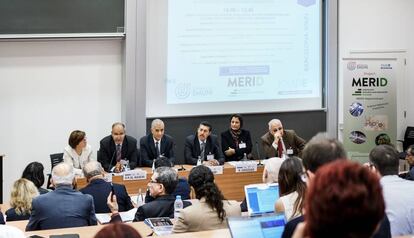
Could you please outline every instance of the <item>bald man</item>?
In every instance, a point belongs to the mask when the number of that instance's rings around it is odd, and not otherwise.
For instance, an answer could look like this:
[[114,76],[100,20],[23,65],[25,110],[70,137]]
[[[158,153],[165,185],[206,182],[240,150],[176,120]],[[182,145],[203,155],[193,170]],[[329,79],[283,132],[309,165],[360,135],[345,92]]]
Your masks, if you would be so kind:
[[147,167],[152,167],[153,161],[158,158],[162,156],[168,158],[173,165],[175,161],[174,152],[174,145],[173,138],[165,133],[165,129],[164,122],[159,119],[154,119],[151,124],[151,133],[145,136],[140,139],[141,165]]
[[75,176],[73,166],[64,162],[55,166],[52,171],[52,183],[55,188],[55,190],[41,196],[35,197],[32,202],[32,212],[25,230],[27,231],[64,228],[96,225],[97,221],[95,215],[94,205],[92,196],[80,192],[73,189],[73,187]]
[[137,140],[131,136],[126,135],[125,125],[121,122],[117,122],[112,125],[111,135],[107,136],[100,141],[100,148],[98,152],[98,160],[101,164],[105,171],[110,172],[122,172],[123,170],[119,165],[124,161],[128,161],[130,169],[133,169],[138,166]]

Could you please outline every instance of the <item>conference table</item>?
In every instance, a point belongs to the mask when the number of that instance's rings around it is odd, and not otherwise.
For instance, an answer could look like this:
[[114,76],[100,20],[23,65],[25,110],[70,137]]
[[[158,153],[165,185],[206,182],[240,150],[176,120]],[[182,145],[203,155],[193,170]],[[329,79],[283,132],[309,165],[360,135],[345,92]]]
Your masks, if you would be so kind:
[[[235,167],[228,163],[223,164],[223,174],[215,174],[215,182],[218,186],[226,199],[231,200],[241,201],[245,198],[244,191],[244,186],[250,184],[262,183],[263,166],[258,166],[257,171],[249,172],[236,172]],[[143,167],[141,169],[145,170],[147,173],[146,179],[136,180],[124,180],[123,175],[116,175],[112,176],[112,183],[124,184],[129,194],[138,194],[140,189],[142,193],[145,192],[149,181],[152,175],[152,169]],[[188,178],[189,173],[194,166],[190,165],[180,165],[175,168],[180,169],[183,167],[186,170],[181,170],[178,172],[179,176]],[[87,185],[87,182],[85,178],[77,178],[77,189],[81,189]]]

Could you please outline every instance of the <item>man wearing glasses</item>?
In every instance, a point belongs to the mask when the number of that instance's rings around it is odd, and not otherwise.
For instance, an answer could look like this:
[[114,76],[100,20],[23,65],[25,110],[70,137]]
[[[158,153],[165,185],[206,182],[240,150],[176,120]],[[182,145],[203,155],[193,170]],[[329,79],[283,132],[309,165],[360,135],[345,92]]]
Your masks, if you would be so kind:
[[263,149],[265,153],[266,158],[277,157],[282,158],[286,156],[301,156],[301,153],[305,145],[305,140],[300,137],[292,130],[284,130],[281,121],[278,119],[273,119],[268,123],[269,131],[264,135],[261,138]]

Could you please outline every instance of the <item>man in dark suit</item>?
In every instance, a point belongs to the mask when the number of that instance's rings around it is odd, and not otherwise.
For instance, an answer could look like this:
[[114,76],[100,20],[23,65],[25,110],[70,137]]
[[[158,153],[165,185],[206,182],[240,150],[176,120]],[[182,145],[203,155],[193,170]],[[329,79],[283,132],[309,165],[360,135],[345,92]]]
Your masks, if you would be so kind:
[[224,164],[225,159],[218,142],[217,136],[212,134],[212,127],[210,123],[202,121],[199,126],[196,134],[187,137],[185,143],[184,154],[185,160],[187,164],[196,165],[199,158],[204,165],[213,166]]
[[73,168],[70,164],[64,163],[60,163],[53,168],[52,173],[52,183],[56,190],[34,198],[32,202],[32,212],[28,223],[26,227],[26,231],[63,228],[85,226],[97,224],[93,200],[92,196],[74,190],[73,187],[75,177]]
[[124,168],[122,164],[129,160],[129,166],[131,170],[138,166],[137,140],[134,138],[125,134],[125,124],[118,122],[112,125],[111,135],[107,136],[100,141],[100,148],[98,152],[98,160],[102,165],[106,172],[122,172]]
[[290,156],[301,156],[301,153],[306,144],[305,140],[300,137],[292,130],[284,130],[283,126],[280,120],[276,119],[272,119],[268,124],[270,130],[264,135],[261,138],[263,149],[265,153],[266,158],[277,157],[281,158],[285,155]]
[[172,137],[164,133],[164,125],[163,121],[159,119],[154,119],[151,124],[151,133],[145,136],[140,139],[141,165],[147,167],[152,167],[153,161],[161,156],[168,158],[173,164],[175,160],[174,155],[174,143]]
[[[139,207],[136,212],[134,221],[142,221],[147,218],[158,217],[168,217],[173,218],[174,214],[174,203],[176,198],[172,195],[178,183],[178,174],[176,170],[170,167],[158,167],[154,172],[148,185],[150,191],[150,195],[156,199]],[[184,207],[185,207],[191,204],[184,200],[183,203]]]
[[133,209],[133,205],[124,185],[117,184],[113,183],[112,185],[104,180],[104,171],[100,163],[96,161],[92,161],[83,166],[83,173],[89,185],[79,190],[85,194],[90,194],[94,199],[95,213],[107,213],[111,212],[107,204],[107,197],[111,191],[113,186],[114,194],[116,195],[118,204],[118,211],[120,212],[127,211]]

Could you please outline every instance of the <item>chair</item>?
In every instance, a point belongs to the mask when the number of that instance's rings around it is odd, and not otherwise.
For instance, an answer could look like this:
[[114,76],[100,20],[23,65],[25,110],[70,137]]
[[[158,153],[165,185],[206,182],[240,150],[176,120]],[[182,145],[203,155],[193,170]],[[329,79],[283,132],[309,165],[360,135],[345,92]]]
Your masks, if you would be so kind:
[[[54,154],[50,154],[51,164],[51,172],[53,168],[53,167],[62,162],[63,162],[63,153],[56,153]],[[48,175],[47,188],[49,189],[53,189],[53,187],[51,187],[51,182],[50,184],[51,177],[51,173],[49,174]]]
[[408,126],[406,129],[404,137],[404,140],[397,140],[401,142],[402,142],[403,146],[403,152],[405,152],[409,146],[414,144],[414,127]]

